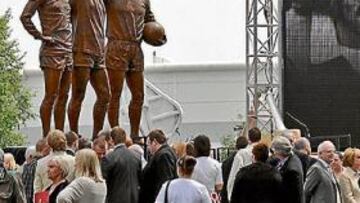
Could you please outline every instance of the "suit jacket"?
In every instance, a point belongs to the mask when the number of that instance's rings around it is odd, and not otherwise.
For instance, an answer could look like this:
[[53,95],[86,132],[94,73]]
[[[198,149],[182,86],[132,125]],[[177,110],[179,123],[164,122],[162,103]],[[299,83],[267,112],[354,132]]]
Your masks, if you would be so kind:
[[294,154],[298,157],[301,162],[303,171],[303,177],[305,182],[307,172],[310,167],[318,160],[306,154],[300,152],[296,150],[293,150]]
[[230,203],[286,203],[282,200],[283,196],[281,189],[282,183],[282,178],[279,172],[274,168],[267,164],[258,162],[252,164],[248,166],[243,167],[238,173],[235,180],[233,190]]
[[154,203],[157,195],[159,192],[163,183],[168,180],[173,179],[177,177],[176,168],[176,163],[177,159],[174,151],[170,147],[170,146],[164,143],[155,153],[150,159],[148,163],[145,167],[143,171],[143,181],[141,185],[140,196],[140,203]]
[[305,185],[305,191],[304,189],[305,195],[306,203],[337,203],[337,182],[335,177],[329,171],[323,160],[319,160],[309,169],[307,175]]
[[301,163],[298,157],[297,156],[292,154],[288,158],[280,169],[280,173],[282,177],[283,181],[283,195],[285,202],[292,203],[304,203],[303,183],[303,171]]
[[350,168],[348,166],[340,176],[339,179],[339,183],[343,200],[344,203],[359,203],[360,201],[360,189],[358,181],[359,181],[359,176]]
[[221,197],[221,203],[227,203],[229,202],[228,198],[227,189],[227,184],[229,176],[236,152],[235,152],[231,154],[227,159],[223,161],[221,166],[222,170],[223,181],[224,185],[220,193]]
[[251,164],[252,162],[252,151],[254,144],[254,143],[250,144],[246,147],[246,148],[238,150],[234,158],[233,162],[228,179],[227,183],[228,184],[223,186],[226,187],[227,187],[228,197],[229,198],[231,198],[232,191],[233,189],[233,185],[237,174],[239,170],[243,167]]
[[140,157],[128,149],[127,149],[125,145],[118,145],[114,150],[104,157],[101,163],[102,172],[103,176],[106,180],[107,188],[108,192],[106,198],[106,202],[113,203],[137,203],[139,196],[139,191],[141,175],[141,161]]

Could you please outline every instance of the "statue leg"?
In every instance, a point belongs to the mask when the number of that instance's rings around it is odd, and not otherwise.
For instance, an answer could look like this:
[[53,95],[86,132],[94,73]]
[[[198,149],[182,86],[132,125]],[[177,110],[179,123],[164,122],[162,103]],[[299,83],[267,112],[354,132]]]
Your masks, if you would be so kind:
[[65,112],[66,106],[68,99],[68,95],[70,87],[71,79],[71,72],[72,71],[67,68],[65,68],[60,80],[59,94],[55,102],[54,110],[54,114],[55,128],[63,131],[64,130]]
[[129,107],[129,115],[131,131],[130,135],[133,140],[138,140],[139,134],[139,129],[141,118],[142,107],[144,99],[144,76],[142,71],[128,71],[126,77],[126,81],[132,96]]
[[119,126],[119,115],[120,101],[125,75],[125,71],[119,70],[109,69],[108,67],[108,73],[110,86],[111,92],[111,97],[108,110],[108,120],[111,128],[116,127],[114,126]]
[[102,130],[106,113],[107,111],[110,98],[110,93],[108,79],[107,74],[105,69],[95,69],[91,71],[91,73],[90,80],[91,84],[95,91],[97,98],[97,99],[94,105],[93,112],[93,138],[94,140],[97,136],[98,132]]
[[81,108],[82,102],[84,98],[86,90],[86,87],[90,77],[90,68],[80,67],[74,67],[72,74],[72,90],[71,99],[68,108],[68,117],[70,128],[70,130],[76,132],[74,133],[78,133],[78,122]]
[[50,129],[52,109],[55,101],[58,95],[59,83],[59,82],[62,72],[61,70],[48,68],[44,68],[43,70],[45,83],[45,95],[42,101],[40,108],[40,116],[42,124],[42,133],[45,138]]

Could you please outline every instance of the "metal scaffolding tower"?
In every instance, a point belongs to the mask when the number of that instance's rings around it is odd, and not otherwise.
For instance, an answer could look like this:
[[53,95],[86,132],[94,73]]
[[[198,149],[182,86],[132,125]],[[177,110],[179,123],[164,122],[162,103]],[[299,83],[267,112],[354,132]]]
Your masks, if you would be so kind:
[[[275,106],[281,113],[281,103],[282,99],[281,94],[281,85],[282,63],[280,59],[279,33],[280,34],[278,9],[279,7],[278,0],[246,0],[246,53],[247,75],[247,112],[248,116],[255,116],[257,119],[257,125],[262,131],[271,132],[275,129],[275,122],[273,115],[273,110],[271,106]],[[274,105],[269,105],[267,99],[269,96],[273,97]]]

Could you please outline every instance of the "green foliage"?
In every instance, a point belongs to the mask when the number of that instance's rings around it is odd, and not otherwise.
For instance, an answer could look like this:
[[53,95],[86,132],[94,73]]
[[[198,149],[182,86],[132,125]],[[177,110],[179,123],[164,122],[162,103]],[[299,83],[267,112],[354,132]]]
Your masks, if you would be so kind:
[[[223,149],[219,151],[220,155],[219,154],[220,158],[221,161],[226,159],[231,153],[235,151],[236,137],[237,136],[228,134],[221,137],[221,144],[222,144],[224,148]],[[229,149],[229,154],[227,150],[227,149]]]
[[226,135],[222,137],[221,142],[224,147],[232,149],[235,149],[235,145],[236,137],[233,135]]
[[27,119],[34,118],[34,114],[31,110],[31,99],[32,95],[29,90],[22,85],[22,77],[21,73],[24,64],[22,61],[24,54],[19,50],[17,41],[10,39],[11,30],[10,32],[9,22],[12,16],[9,9],[4,15],[0,16],[0,147],[2,148],[8,146],[24,144],[24,136],[17,131],[18,127],[22,124],[24,124]]

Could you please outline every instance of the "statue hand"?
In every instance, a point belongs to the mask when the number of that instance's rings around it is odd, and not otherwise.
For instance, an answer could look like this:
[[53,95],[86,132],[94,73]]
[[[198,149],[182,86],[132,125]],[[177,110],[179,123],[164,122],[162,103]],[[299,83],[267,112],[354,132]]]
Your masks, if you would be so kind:
[[167,41],[167,38],[165,34],[162,39],[160,39],[155,42],[154,42],[153,46],[160,46],[164,45]]
[[52,37],[48,36],[41,36],[41,40],[46,43],[55,43],[55,41]]

